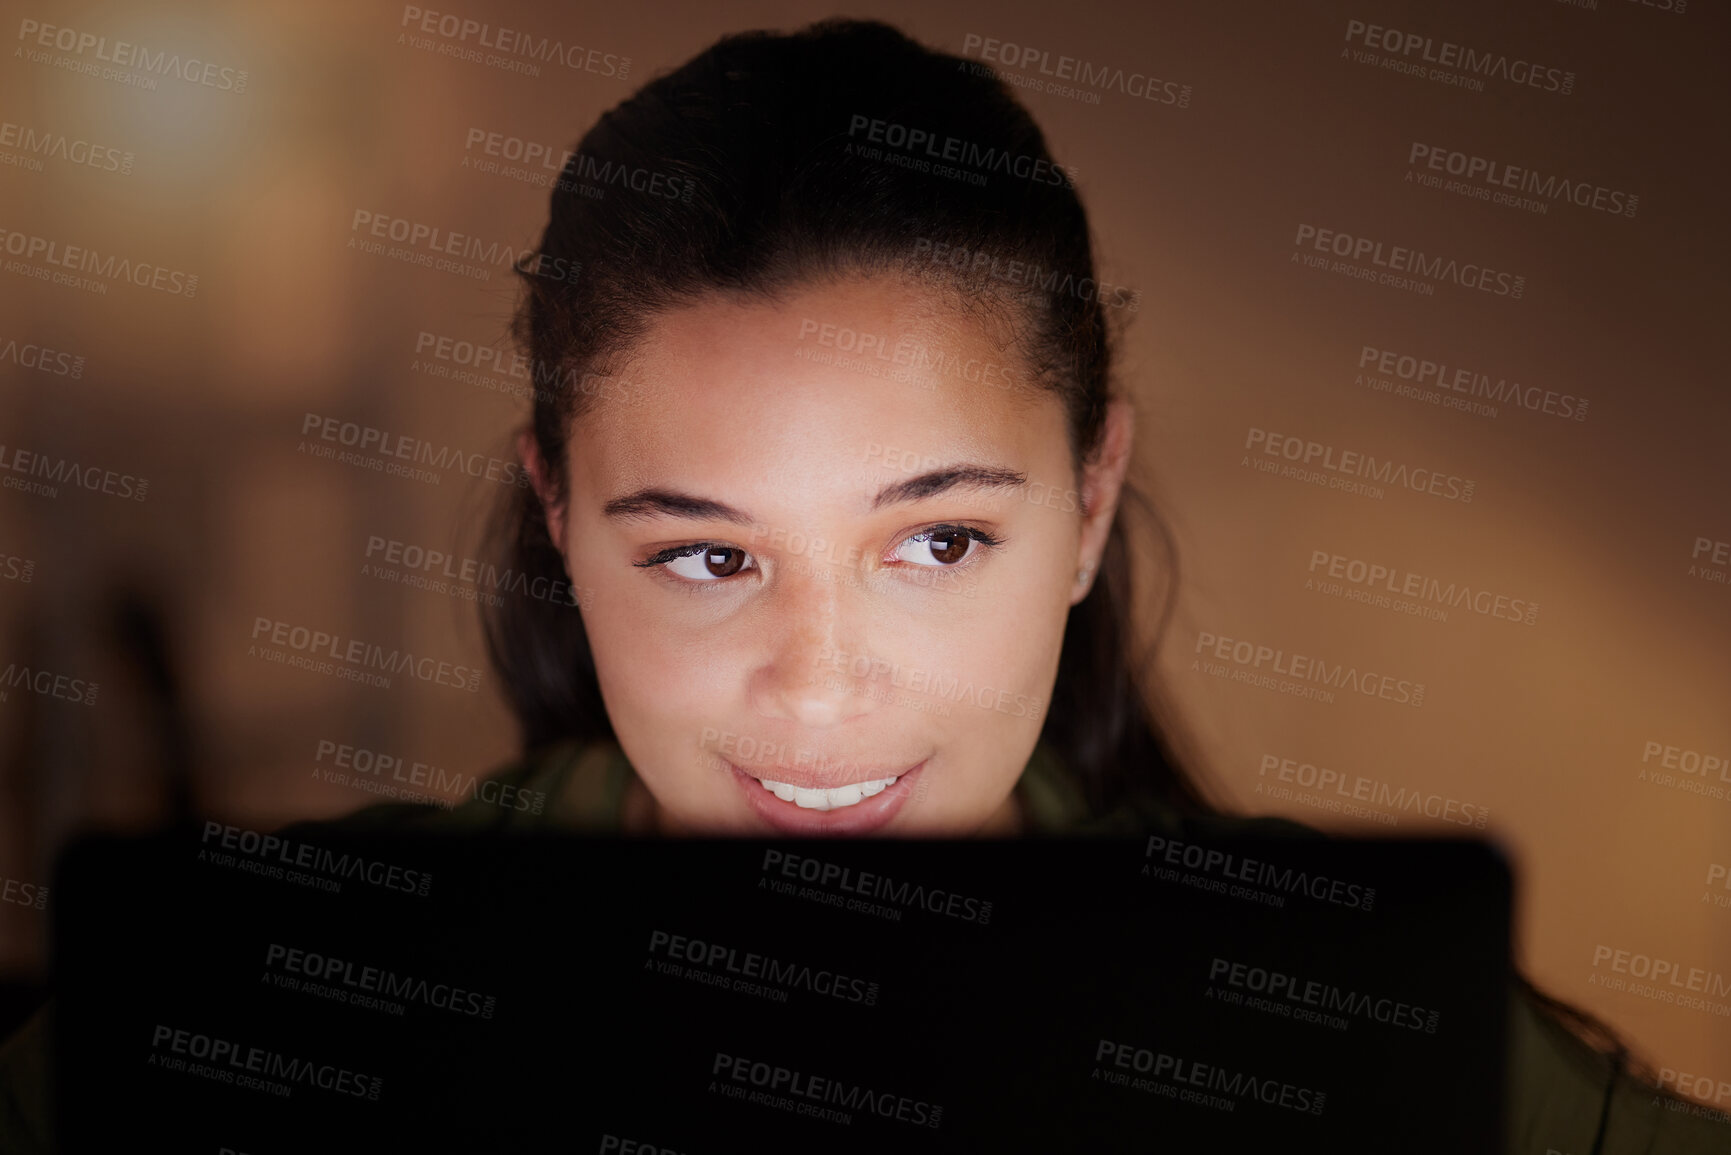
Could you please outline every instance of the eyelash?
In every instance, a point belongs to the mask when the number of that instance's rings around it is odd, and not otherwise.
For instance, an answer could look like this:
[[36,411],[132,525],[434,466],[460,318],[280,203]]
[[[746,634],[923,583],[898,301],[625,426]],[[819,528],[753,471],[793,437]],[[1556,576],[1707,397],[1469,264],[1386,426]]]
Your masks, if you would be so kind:
[[[642,561],[632,563],[638,567],[662,570],[665,578],[687,587],[718,586],[729,584],[739,575],[707,581],[694,581],[665,573],[664,567],[669,562],[719,549],[738,549],[739,547],[719,542],[700,542],[661,550]],[[1004,544],[1004,538],[974,526],[952,523],[939,523],[927,527],[898,540],[897,548],[911,541],[944,533],[959,533],[979,543],[987,549],[995,549]],[[953,566],[915,568],[934,568],[952,571],[974,564],[974,554]],[[913,563],[896,563],[906,565]]]

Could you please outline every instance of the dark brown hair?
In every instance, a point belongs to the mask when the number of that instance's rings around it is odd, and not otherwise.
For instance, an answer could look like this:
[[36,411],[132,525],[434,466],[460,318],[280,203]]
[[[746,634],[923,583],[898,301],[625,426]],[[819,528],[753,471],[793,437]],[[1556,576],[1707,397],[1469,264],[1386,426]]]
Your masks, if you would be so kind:
[[[948,295],[1012,337],[1027,370],[1026,383],[1060,400],[1077,465],[1099,450],[1109,396],[1112,324],[1136,302],[1123,290],[1099,284],[1089,228],[1069,170],[1054,163],[1038,127],[1000,79],[976,63],[929,50],[882,23],[828,20],[788,36],[756,32],[729,36],[601,116],[562,173],[536,260],[522,270],[526,292],[514,326],[539,383],[531,430],[552,484],[563,486],[570,423],[609,388],[613,372],[656,313],[709,294],[764,298],[822,279],[893,274]],[[1124,522],[1144,515],[1159,545],[1170,543],[1151,506],[1127,485],[1093,589],[1069,614],[1055,687],[1041,737],[1066,764],[1097,811],[1143,797],[1188,810],[1208,809],[1169,743],[1175,720],[1155,725],[1153,695],[1133,651],[1133,583]],[[555,740],[611,737],[580,615],[564,604],[510,597],[488,612],[488,644],[529,749]],[[514,571],[557,581],[566,577],[534,490],[515,489],[496,525],[496,544]],[[1170,610],[1173,582],[1166,581],[1155,636]]]

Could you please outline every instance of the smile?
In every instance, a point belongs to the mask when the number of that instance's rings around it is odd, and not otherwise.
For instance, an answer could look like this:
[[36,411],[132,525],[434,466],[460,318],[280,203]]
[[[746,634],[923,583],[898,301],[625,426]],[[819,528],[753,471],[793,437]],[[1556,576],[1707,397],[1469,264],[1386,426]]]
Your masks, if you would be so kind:
[[792,802],[803,809],[830,810],[854,805],[881,792],[898,780],[897,775],[885,778],[872,779],[831,788],[805,788],[765,778],[756,779],[761,786],[783,801]]
[[747,769],[721,758],[741,794],[741,799],[764,826],[791,836],[868,835],[883,829],[916,794],[923,794],[922,782],[929,765],[929,756],[904,769],[880,764],[852,767],[851,774],[875,773],[879,776],[837,786],[820,785],[808,776],[804,784],[757,776],[760,771],[793,775],[791,770],[764,766]]

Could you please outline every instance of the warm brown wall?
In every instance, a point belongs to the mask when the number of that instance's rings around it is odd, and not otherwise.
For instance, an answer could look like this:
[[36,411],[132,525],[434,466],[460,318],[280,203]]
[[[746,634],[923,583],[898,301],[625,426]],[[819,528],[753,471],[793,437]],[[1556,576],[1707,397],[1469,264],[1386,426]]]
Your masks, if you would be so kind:
[[[1023,89],[1059,160],[1076,168],[1100,238],[1103,276],[1143,294],[1123,351],[1123,379],[1140,401],[1141,458],[1182,544],[1183,595],[1162,659],[1228,798],[1337,829],[1437,830],[1409,813],[1393,828],[1264,792],[1263,758],[1289,758],[1481,808],[1522,871],[1519,956],[1540,983],[1609,1019],[1661,1065],[1731,1081],[1731,1018],[1600,987],[1599,945],[1731,974],[1731,889],[1706,887],[1711,866],[1731,863],[1731,769],[1712,796],[1641,779],[1647,742],[1731,758],[1731,584],[1690,573],[1696,539],[1731,542],[1731,401],[1724,389],[1726,16],[1712,4],[1493,2],[1421,5],[1368,0],[1361,4],[872,4],[852,7],[956,52],[975,34],[1190,86],[1183,108],[1104,90],[1097,104]],[[330,413],[506,457],[516,400],[415,370],[417,332],[497,344],[513,295],[504,275],[480,283],[347,248],[358,208],[527,246],[544,216],[545,191],[461,167],[471,127],[563,147],[634,86],[733,29],[796,26],[830,11],[806,4],[442,5],[631,58],[628,80],[555,69],[523,77],[399,45],[401,5],[302,2],[269,9],[196,3],[13,5],[0,62],[0,120],[132,153],[130,174],[67,163],[0,167],[0,227],[198,274],[194,297],[113,283],[104,295],[0,274],[0,340],[47,345],[85,359],[77,379],[0,362],[0,442],[150,479],[144,502],[68,489],[52,497],[0,490],[0,663],[29,663],[102,684],[92,707],[12,691],[0,706],[0,873],[34,883],[74,825],[147,823],[162,806],[141,674],[121,661],[102,619],[117,579],[132,578],[166,608],[200,747],[199,805],[251,825],[352,810],[369,797],[309,777],[315,741],[326,737],[474,771],[510,754],[510,725],[494,694],[412,684],[381,692],[248,657],[253,619],[270,617],[480,665],[472,605],[360,576],[370,535],[462,552],[489,487],[448,475],[436,486],[366,473],[296,451],[304,412]],[[1339,694],[1331,704],[1218,679],[1192,664],[1203,632],[1423,683],[1420,707]],[[244,93],[163,78],[148,92],[12,52],[29,19],[195,55],[248,73]],[[1390,487],[1379,500],[1255,471],[1245,464],[1248,430],[1268,430],[1473,480],[1471,503]],[[1303,266],[1293,240],[1306,223],[1524,276],[1520,299],[1439,282],[1428,295]],[[1573,73],[1568,95],[1491,79],[1481,93],[1356,62],[1344,33],[1354,18]],[[1444,147],[1639,197],[1633,217],[1555,201],[1539,214],[1407,181],[1414,143]],[[1480,416],[1360,384],[1359,351],[1368,344],[1589,401],[1583,421],[1507,405]],[[1315,550],[1538,603],[1532,625],[1454,608],[1439,622],[1306,589]],[[41,916],[0,903],[1,958],[15,970],[40,964]]]

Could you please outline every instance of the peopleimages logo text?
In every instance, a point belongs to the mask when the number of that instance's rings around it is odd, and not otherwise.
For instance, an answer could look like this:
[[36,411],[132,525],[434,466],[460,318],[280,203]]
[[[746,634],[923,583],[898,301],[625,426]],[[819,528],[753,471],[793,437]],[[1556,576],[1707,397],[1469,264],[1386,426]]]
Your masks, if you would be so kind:
[[509,268],[517,272],[563,282],[575,282],[582,265],[562,257],[548,257],[533,247],[517,247],[507,241],[492,241],[422,222],[358,208],[352,213],[350,246],[383,253],[383,246],[369,241],[357,242],[361,236],[408,246],[407,250],[391,250],[387,255],[444,271],[461,271],[446,267],[454,262],[473,261],[482,279],[489,279],[492,268]]
[[1408,163],[1493,188],[1531,194],[1548,202],[1562,200],[1580,207],[1633,218],[1638,208],[1638,196],[1625,191],[1553,174],[1544,174],[1533,169],[1461,151],[1415,141],[1409,151]]
[[1339,449],[1333,445],[1252,426],[1248,428],[1243,449],[1297,463],[1308,469],[1335,472],[1466,504],[1472,501],[1476,488],[1476,481],[1431,468],[1415,467],[1364,451]]
[[200,841],[205,848],[199,851],[199,860],[204,861],[218,851],[236,852],[260,863],[317,872],[332,878],[359,881],[385,889],[426,897],[431,881],[430,873],[315,844],[206,820]]
[[[726,1081],[758,1088],[774,1096],[825,1104],[839,1111],[859,1111],[915,1125],[938,1128],[943,1116],[942,1106],[908,1096],[872,1088],[860,1083],[798,1071],[780,1065],[717,1051],[710,1074],[726,1088]],[[837,1119],[826,1114],[816,1113],[820,1117],[843,1123],[852,1122],[847,1116]],[[815,1113],[795,1107],[795,1113],[805,1115]]]
[[883,875],[806,856],[768,848],[760,867],[763,873],[908,907],[919,907],[929,912],[983,925],[989,923],[994,903],[941,888],[895,880]]
[[186,1066],[183,1056],[200,1061],[192,1066],[192,1072],[222,1082],[251,1087],[287,1096],[294,1085],[313,1087],[336,1094],[376,1100],[380,1096],[382,1078],[355,1071],[337,1064],[319,1063],[273,1050],[158,1023],[152,1031],[150,1065],[178,1071]]
[[0,227],[0,252],[23,260],[86,274],[111,282],[123,282],[190,299],[196,296],[199,279],[196,274],[169,268],[149,262],[139,262],[110,252],[105,256],[97,250]]
[[480,452],[466,452],[458,448],[343,420],[337,417],[308,412],[303,415],[301,434],[388,458],[410,461],[442,470],[455,469],[469,476],[523,488],[531,484],[527,472],[519,463],[491,457]]
[[107,38],[68,27],[46,24],[30,19],[21,19],[17,40],[81,57],[88,52],[95,60],[159,76],[172,76],[187,82],[239,94],[245,92],[249,75],[247,70],[234,68],[162,50],[153,51],[146,46],[121,40],[110,43]]
[[409,676],[438,685],[478,692],[481,678],[480,669],[423,656],[418,658],[412,651],[395,649],[353,638],[345,639],[339,635],[261,616],[256,618],[251,634],[253,642],[282,647],[289,651],[330,660],[356,670],[380,670]]
[[[628,76],[632,62],[630,57],[502,26],[497,26],[449,12],[441,12],[405,4],[400,26],[430,36],[439,36],[464,49],[471,41],[479,49],[487,49],[513,57],[533,68],[532,62],[557,63],[573,71],[582,71],[623,80]],[[480,53],[468,49],[465,58],[479,61]]]
[[862,134],[867,141],[942,161],[963,165],[984,172],[998,172],[1041,183],[1073,188],[1077,173],[1073,166],[1060,165],[1041,157],[1013,153],[993,146],[985,146],[923,128],[913,127],[855,113],[850,120],[848,136],[852,138]]
[[90,491],[137,501],[144,501],[149,491],[148,479],[92,465],[83,465],[71,459],[0,443],[0,473],[15,473],[42,480],[38,482],[16,482],[10,476],[4,479],[5,488],[31,488],[48,496],[58,496],[57,485],[73,485]]
[[1516,84],[1565,95],[1572,93],[1575,73],[1518,58],[1512,59],[1504,53],[1478,49],[1419,33],[1403,31],[1349,18],[1346,26],[1345,41],[1402,58],[1417,56],[1419,61],[1485,78],[1501,79]]
[[32,126],[0,121],[0,147],[20,150],[29,156],[61,160],[74,165],[127,175],[132,172],[135,157],[133,152],[48,130],[39,131]]
[[20,343],[16,338],[9,338],[0,345],[0,363],[11,363],[21,368],[55,376],[82,378],[86,357],[34,343]]
[[1434,281],[1447,281],[1462,287],[1516,299],[1524,296],[1525,276],[1496,270],[1476,262],[1463,262],[1399,245],[1386,245],[1381,241],[1301,222],[1293,242],[1298,249],[1309,248],[1351,261],[1368,261],[1372,265]]
[[[1191,94],[1191,85],[1160,78],[1144,72],[1095,64],[1087,60],[1061,54],[1055,57],[1047,50],[968,32],[964,39],[962,55],[999,64],[1010,69],[1022,69],[1058,81],[1069,81],[1090,89],[1118,91],[1128,96],[1180,107],[1188,106]],[[1017,78],[1005,77],[1020,87],[1033,87]]]
[[1463,394],[1575,421],[1584,421],[1590,402],[1584,397],[1529,385],[1501,376],[1494,379],[1487,373],[1441,361],[1364,344],[1357,365],[1362,370],[1372,366],[1379,373],[1446,392]]
[[1159,835],[1149,835],[1145,849],[1143,874],[1151,874],[1150,865],[1156,862],[1292,895],[1304,895],[1314,900],[1368,912],[1373,908],[1376,890],[1356,883],[1241,855],[1214,847],[1172,839]]

